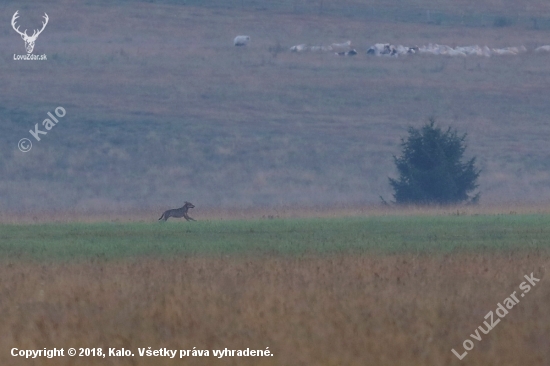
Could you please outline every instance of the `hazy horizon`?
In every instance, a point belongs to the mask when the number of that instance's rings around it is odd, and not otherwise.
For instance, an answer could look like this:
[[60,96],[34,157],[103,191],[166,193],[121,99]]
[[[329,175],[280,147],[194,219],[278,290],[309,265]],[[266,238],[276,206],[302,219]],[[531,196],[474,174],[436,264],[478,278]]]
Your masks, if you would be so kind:
[[[468,134],[466,157],[476,156],[482,172],[479,179],[480,203],[489,204],[550,202],[550,152],[546,147],[550,134],[550,87],[548,83],[550,53],[534,53],[535,47],[550,44],[550,9],[541,0],[503,5],[492,1],[450,5],[435,0],[414,4],[366,2],[248,1],[227,2],[167,1],[154,4],[137,1],[85,4],[72,1],[19,4],[11,1],[1,5],[2,19],[0,66],[4,87],[1,92],[0,212],[49,211],[112,211],[139,208],[177,207],[189,200],[199,207],[345,206],[376,205],[394,199],[387,178],[397,176],[392,155],[400,155],[400,138],[406,137],[408,126],[420,127],[434,116],[439,126]],[[499,47],[526,46],[527,52],[513,56],[452,58],[447,56],[411,55],[395,58],[366,56],[368,46],[381,42],[417,46],[431,43]],[[20,30],[40,28],[45,12],[50,21],[37,39],[33,55],[47,54],[47,61],[15,61],[13,56],[26,54],[23,40],[11,27],[12,16],[18,9]],[[359,55],[339,58],[332,53],[290,53],[289,48],[296,44],[323,45],[351,40]],[[67,111],[57,124],[36,142],[30,132],[59,107]],[[233,47],[233,37],[242,34],[252,37],[247,47]],[[23,154],[16,145],[24,137],[33,142],[32,150]]]

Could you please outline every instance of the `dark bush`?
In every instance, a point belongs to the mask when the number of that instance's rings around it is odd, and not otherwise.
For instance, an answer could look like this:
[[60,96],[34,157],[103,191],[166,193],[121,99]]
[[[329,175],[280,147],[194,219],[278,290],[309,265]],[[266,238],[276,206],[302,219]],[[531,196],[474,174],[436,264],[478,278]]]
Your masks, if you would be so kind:
[[475,166],[475,157],[464,163],[461,162],[466,146],[465,142],[466,134],[460,136],[450,128],[445,132],[435,125],[435,121],[432,117],[428,123],[419,129],[411,127],[407,130],[409,134],[407,140],[401,139],[402,156],[398,157],[394,156],[394,160],[399,174],[399,179],[388,178],[394,191],[394,199],[397,204],[452,204],[464,202],[476,203],[479,198],[479,193],[471,197],[468,195],[478,187],[476,181],[480,172]]

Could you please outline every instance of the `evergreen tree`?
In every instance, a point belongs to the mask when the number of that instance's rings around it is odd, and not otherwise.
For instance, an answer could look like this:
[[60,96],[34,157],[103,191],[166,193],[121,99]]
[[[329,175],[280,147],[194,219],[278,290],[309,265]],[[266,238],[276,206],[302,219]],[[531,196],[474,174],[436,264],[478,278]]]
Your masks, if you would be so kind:
[[475,166],[475,157],[464,163],[461,162],[466,146],[465,142],[466,134],[458,136],[457,131],[450,128],[445,132],[435,125],[435,121],[432,117],[429,122],[419,129],[409,127],[407,140],[401,139],[402,156],[398,157],[394,156],[394,160],[399,174],[399,179],[388,178],[394,191],[395,202],[399,204],[455,204],[465,201],[477,203],[479,197],[479,193],[470,198],[469,194],[478,187],[476,182],[480,172]]

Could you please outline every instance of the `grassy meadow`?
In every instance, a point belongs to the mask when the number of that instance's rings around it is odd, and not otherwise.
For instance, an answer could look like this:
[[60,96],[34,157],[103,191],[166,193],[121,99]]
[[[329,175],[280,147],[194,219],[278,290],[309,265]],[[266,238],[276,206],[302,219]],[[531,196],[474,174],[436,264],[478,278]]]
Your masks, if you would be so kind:
[[[501,215],[419,215],[302,219],[240,220],[152,223],[89,223],[3,224],[0,228],[0,323],[4,325],[0,345],[0,363],[4,365],[139,365],[213,365],[453,365],[465,362],[469,365],[546,365],[550,359],[549,290],[546,273],[550,264],[549,215]],[[150,346],[154,348],[210,350],[210,356],[172,360],[164,358],[126,357],[101,359],[90,357],[27,360],[11,357],[6,350],[63,347],[115,347],[133,350]],[[533,273],[540,281],[491,332],[475,343],[475,348],[460,362],[451,352],[452,348],[463,353],[462,344],[491,311],[524,281],[523,275]],[[213,358],[211,350],[226,349],[269,349],[275,356]]]
[[451,253],[464,250],[485,251],[548,249],[550,234],[550,215],[515,215],[464,216],[395,216],[332,218],[202,221],[191,223],[182,222],[150,223],[48,223],[32,225],[0,225],[0,260],[6,261],[17,260],[65,260],[116,259],[132,257],[168,257],[172,255],[193,256],[210,256],[229,255],[238,257],[251,254],[260,254],[289,256],[310,254],[327,255],[350,252],[386,254],[404,253],[419,254]]

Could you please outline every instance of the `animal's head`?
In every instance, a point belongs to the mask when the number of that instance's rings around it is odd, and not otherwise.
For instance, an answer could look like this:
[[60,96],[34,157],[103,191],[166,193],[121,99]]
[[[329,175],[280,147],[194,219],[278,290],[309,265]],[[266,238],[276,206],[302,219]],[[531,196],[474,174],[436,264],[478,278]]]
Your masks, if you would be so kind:
[[185,206],[188,208],[195,208],[195,207],[192,203],[185,201]]
[[46,20],[42,23],[43,25],[41,30],[34,30],[33,35],[29,37],[26,32],[27,30],[23,32],[19,31],[19,25],[16,29],[16,20],[19,16],[17,10],[12,18],[11,23],[14,30],[19,34],[20,34],[25,43],[25,47],[28,54],[32,53],[34,48],[35,42],[37,38],[45,28],[47,24],[49,19],[46,13],[44,17],[42,17]]

